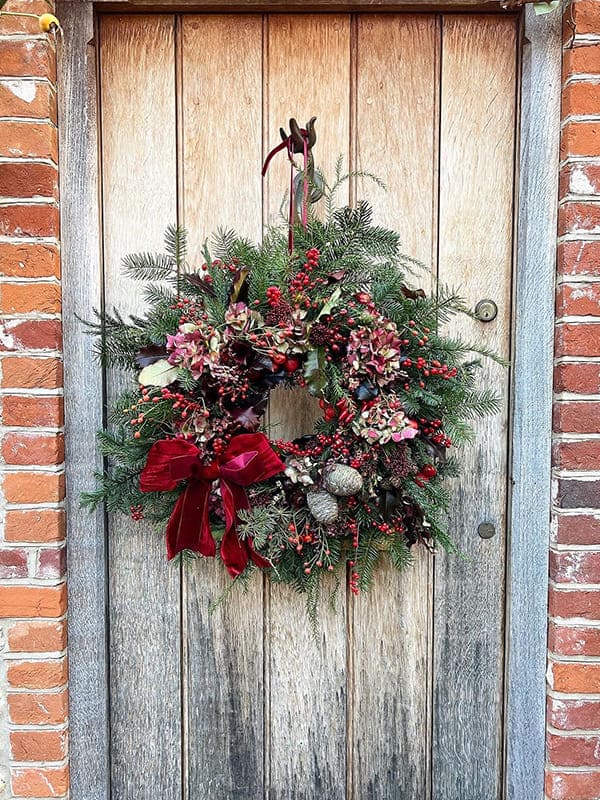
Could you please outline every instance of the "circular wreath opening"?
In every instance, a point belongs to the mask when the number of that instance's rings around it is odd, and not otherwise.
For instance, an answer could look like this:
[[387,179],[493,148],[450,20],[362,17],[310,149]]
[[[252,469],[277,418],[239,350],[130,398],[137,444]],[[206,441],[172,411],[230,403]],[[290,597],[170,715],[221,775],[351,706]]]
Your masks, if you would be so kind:
[[[102,315],[91,327],[97,335],[97,352],[105,365],[136,369],[139,387],[118,399],[107,430],[98,433],[101,450],[108,458],[108,468],[84,501],[92,507],[104,500],[108,508],[166,525],[168,557],[184,554],[219,557],[232,577],[245,579],[255,569],[265,570],[271,579],[316,597],[321,576],[331,573],[347,579],[353,594],[370,587],[380,560],[388,558],[399,570],[409,565],[414,545],[452,549],[446,515],[451,497],[443,478],[459,475],[460,460],[451,455],[453,446],[472,439],[471,419],[498,410],[495,393],[475,384],[480,355],[489,354],[441,332],[449,316],[466,311],[458,295],[438,285],[432,297],[407,285],[416,263],[402,254],[398,234],[374,224],[369,204],[331,210],[325,221],[314,219],[294,230],[294,250],[289,253],[287,230],[272,229],[256,246],[230,231],[217,234],[200,267],[187,265],[185,230],[169,228],[164,255],[135,254],[124,259],[125,273],[142,282],[147,313],[125,320],[117,312]],[[318,399],[322,415],[311,434],[290,442],[269,435],[265,419],[271,390],[299,386]]]

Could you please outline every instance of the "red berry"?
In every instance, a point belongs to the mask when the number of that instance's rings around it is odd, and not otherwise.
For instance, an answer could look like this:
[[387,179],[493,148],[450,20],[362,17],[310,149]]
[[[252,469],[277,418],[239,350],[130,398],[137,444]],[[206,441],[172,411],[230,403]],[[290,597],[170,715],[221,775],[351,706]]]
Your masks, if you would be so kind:
[[435,467],[431,464],[426,464],[421,468],[420,472],[425,478],[430,479],[437,475],[437,471]]

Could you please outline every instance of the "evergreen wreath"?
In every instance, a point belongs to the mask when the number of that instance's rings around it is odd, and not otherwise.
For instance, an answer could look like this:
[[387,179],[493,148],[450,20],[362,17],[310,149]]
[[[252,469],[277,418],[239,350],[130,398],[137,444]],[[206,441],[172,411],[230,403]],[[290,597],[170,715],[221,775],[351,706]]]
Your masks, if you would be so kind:
[[[326,189],[327,209],[324,222],[310,215],[305,225],[295,225],[290,253],[287,227],[270,229],[258,246],[227,230],[213,237],[211,254],[205,245],[203,265],[191,270],[186,260],[186,231],[173,227],[166,231],[166,253],[129,255],[122,264],[127,275],[141,282],[148,311],[126,320],[116,311],[100,313],[90,327],[97,336],[95,349],[103,365],[136,371],[139,385],[119,398],[97,440],[108,465],[95,490],[83,498],[91,508],[104,501],[106,508],[167,525],[167,555],[218,556],[236,583],[260,568],[275,582],[283,582],[306,594],[314,613],[323,575],[335,573],[338,584],[345,576],[354,595],[370,587],[380,560],[387,558],[398,570],[408,566],[414,544],[454,550],[445,525],[450,496],[443,478],[459,475],[460,460],[448,454],[452,447],[472,440],[471,419],[498,411],[495,392],[475,385],[480,356],[495,354],[443,334],[439,328],[455,313],[469,313],[456,293],[439,286],[434,297],[405,283],[417,263],[402,255],[398,234],[374,224],[368,203],[336,209],[332,200],[339,181]],[[323,414],[311,434],[294,441],[270,439],[260,429],[273,387],[299,387],[318,398]]]

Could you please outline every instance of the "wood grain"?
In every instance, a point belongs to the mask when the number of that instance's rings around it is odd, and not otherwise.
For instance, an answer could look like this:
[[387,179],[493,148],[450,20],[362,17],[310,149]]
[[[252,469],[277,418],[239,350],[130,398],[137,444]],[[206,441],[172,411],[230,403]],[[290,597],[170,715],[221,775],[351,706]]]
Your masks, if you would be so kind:
[[[454,496],[450,512],[452,537],[467,558],[441,555],[436,559],[434,620],[433,799],[455,797],[500,798],[501,782],[506,515],[507,489],[506,484],[509,371],[486,360],[480,385],[494,387],[502,399],[501,412],[477,423],[477,443],[461,452],[462,477],[453,484]],[[498,318],[489,324],[463,318],[448,325],[448,331],[481,343],[507,358],[510,343],[515,111],[516,23],[508,17],[444,17],[441,104],[439,229],[439,281],[459,287],[469,307],[486,296],[498,304]],[[480,522],[493,522],[497,534],[489,541],[478,538],[477,527]]]
[[[102,427],[102,370],[91,353],[92,341],[77,318],[93,319],[93,309],[101,307],[102,281],[98,195],[98,148],[96,50],[90,43],[94,35],[94,16],[92,3],[82,2],[77,5],[62,3],[56,8],[64,30],[63,69],[58,91],[59,109],[61,204],[61,253],[64,350],[65,428],[67,495],[66,499],[69,608],[69,722],[71,737],[69,748],[71,792],[80,800],[108,800],[110,780],[109,771],[108,671],[106,601],[106,534],[102,508],[92,515],[80,506],[80,494],[94,486],[94,472],[102,470],[102,460],[96,448],[95,432]],[[85,393],[97,400],[85,403],[86,414],[80,413]]]
[[[180,623],[180,570],[166,562],[164,534],[146,524],[123,521],[122,516],[109,518],[109,591],[112,793],[119,800],[175,798],[181,794]],[[161,250],[164,228],[176,220],[175,84],[174,77],[174,18],[169,16],[108,17],[100,21],[105,299],[107,307],[115,305],[124,313],[140,311],[139,287],[121,274],[120,261],[129,251]],[[109,371],[107,382],[109,404],[130,378]]]
[[546,671],[546,635],[550,498],[553,331],[555,263],[556,258],[554,241],[557,214],[561,75],[561,22],[559,18],[543,20],[528,6],[525,15],[525,38],[521,103],[518,233],[514,343],[514,398],[512,466],[511,476],[514,483],[511,507],[510,569],[508,577],[508,651],[506,724],[507,734],[505,777],[507,800],[519,800],[524,797],[541,800],[544,794]]
[[[285,587],[271,587],[270,592],[271,610],[268,623],[269,725],[270,769],[268,797],[272,800],[312,800],[315,796],[338,800],[346,796],[346,636],[345,599],[342,591],[337,613],[333,613],[323,601],[321,611],[322,631],[318,644],[313,643],[306,616],[304,599]],[[271,16],[268,20],[268,58],[265,74],[267,97],[266,130],[270,146],[277,142],[279,126],[287,127],[291,116],[304,123],[312,116],[317,116],[315,159],[328,176],[332,175],[337,157],[342,153],[348,164],[350,127],[349,116],[350,20],[348,16]],[[292,437],[312,430],[312,416],[291,393],[285,391],[271,401],[269,420],[277,437]],[[289,184],[289,167],[284,157],[271,164],[267,185],[267,210],[270,223],[277,219],[282,196]],[[299,418],[307,427],[299,430]]]
[[[372,202],[377,222],[401,232],[405,252],[430,267],[435,258],[436,232],[434,221],[437,203],[436,147],[438,70],[441,25],[435,16],[384,16],[367,15],[359,17],[357,47],[357,168],[373,172],[388,185],[385,193],[369,180],[360,180],[356,195]],[[402,798],[427,797],[429,754],[428,688],[431,624],[431,555],[417,550],[415,565],[400,576],[389,564],[377,574],[377,582],[367,596],[352,601],[354,664],[352,695],[353,741],[353,797],[398,798],[398,787],[402,787]],[[431,272],[425,271],[417,277],[419,284],[430,290]]]
[[[232,228],[256,241],[260,239],[262,223],[260,170],[262,150],[262,19],[258,16],[215,16],[183,16],[181,31],[181,89],[182,127],[180,160],[183,164],[183,217],[190,234],[190,250],[193,264],[205,238],[219,226]],[[208,607],[232,582],[221,564],[202,559],[194,565],[186,565],[184,572],[185,643],[186,678],[184,699],[187,721],[187,797],[215,800],[237,797],[261,797],[263,790],[263,580],[257,575],[247,593],[238,590],[213,614]]]

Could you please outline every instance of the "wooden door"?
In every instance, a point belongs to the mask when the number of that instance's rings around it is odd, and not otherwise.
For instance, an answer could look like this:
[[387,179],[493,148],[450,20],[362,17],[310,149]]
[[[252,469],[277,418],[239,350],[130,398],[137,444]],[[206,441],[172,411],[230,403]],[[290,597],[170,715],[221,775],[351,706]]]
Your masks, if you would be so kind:
[[[208,605],[229,580],[213,562],[175,567],[166,563],[163,537],[142,524],[108,519],[111,774],[112,800],[255,800],[367,800],[491,800],[502,795],[504,635],[509,371],[487,363],[483,380],[503,394],[502,412],[478,425],[478,444],[463,451],[464,477],[456,484],[451,531],[467,558],[417,552],[415,567],[400,576],[390,570],[380,574],[375,588],[365,597],[340,596],[336,613],[323,604],[319,643],[312,641],[301,597],[257,579],[246,594],[236,594],[211,615]],[[139,311],[140,301],[118,269],[121,257],[130,251],[160,249],[164,227],[177,220],[189,229],[194,261],[206,236],[221,224],[257,239],[265,223],[276,221],[288,177],[284,159],[274,163],[264,184],[259,177],[262,158],[290,117],[318,116],[316,159],[329,176],[341,154],[349,168],[370,170],[387,182],[387,194],[363,180],[350,180],[341,202],[363,197],[373,202],[378,220],[401,231],[406,252],[420,259],[445,283],[460,287],[470,307],[488,296],[499,305],[496,321],[486,324],[465,318],[455,324],[461,334],[508,356],[510,347],[514,163],[517,84],[517,21],[511,15],[107,15],[100,18],[101,144],[105,304],[127,311]],[[298,399],[293,408],[274,398],[269,416],[281,435],[305,431],[311,424],[311,408]],[[476,530],[482,521],[494,523],[496,535],[484,541]],[[106,384],[109,397],[118,389],[119,376],[109,373]]]

